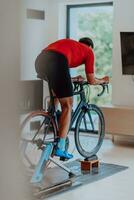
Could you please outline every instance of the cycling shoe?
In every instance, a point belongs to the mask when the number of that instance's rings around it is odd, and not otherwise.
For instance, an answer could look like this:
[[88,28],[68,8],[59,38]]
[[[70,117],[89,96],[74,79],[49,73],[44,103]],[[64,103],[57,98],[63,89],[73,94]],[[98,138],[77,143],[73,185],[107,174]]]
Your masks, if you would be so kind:
[[64,158],[69,159],[73,158],[73,155],[68,153],[68,152],[60,150],[62,149],[57,148],[55,152],[55,156],[56,156]]

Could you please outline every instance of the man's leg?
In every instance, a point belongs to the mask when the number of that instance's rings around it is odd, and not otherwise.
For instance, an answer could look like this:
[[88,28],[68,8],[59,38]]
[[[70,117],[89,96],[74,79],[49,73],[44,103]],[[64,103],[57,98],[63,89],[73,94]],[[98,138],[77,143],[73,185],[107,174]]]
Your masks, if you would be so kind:
[[58,143],[58,148],[56,152],[56,155],[59,156],[68,158],[72,158],[73,156],[70,154],[66,152],[65,151],[65,144],[67,133],[68,133],[71,119],[71,114],[73,102],[73,97],[67,97],[63,98],[59,98],[59,101],[61,105],[61,115],[59,121],[59,135],[60,139]]
[[63,98],[60,98],[59,101],[61,105],[61,115],[59,121],[59,134],[60,138],[66,138],[69,128],[71,119],[71,114],[73,102],[73,97],[67,97]]

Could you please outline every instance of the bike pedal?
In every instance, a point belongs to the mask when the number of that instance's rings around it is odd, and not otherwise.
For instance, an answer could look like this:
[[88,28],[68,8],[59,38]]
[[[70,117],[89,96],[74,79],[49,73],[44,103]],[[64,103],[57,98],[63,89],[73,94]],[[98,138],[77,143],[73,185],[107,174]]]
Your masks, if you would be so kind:
[[68,159],[64,157],[60,157],[60,160],[63,161],[67,161]]

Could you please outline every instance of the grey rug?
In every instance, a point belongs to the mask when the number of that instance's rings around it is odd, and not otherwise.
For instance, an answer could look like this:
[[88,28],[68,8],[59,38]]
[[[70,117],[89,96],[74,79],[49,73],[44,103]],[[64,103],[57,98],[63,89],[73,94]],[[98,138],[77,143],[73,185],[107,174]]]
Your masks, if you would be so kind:
[[100,165],[98,169],[96,168],[93,169],[90,173],[81,171],[80,167],[80,163],[79,160],[75,160],[66,164],[66,166],[70,168],[71,170],[75,175],[74,177],[69,179],[68,173],[64,171],[58,167],[51,168],[46,171],[43,182],[37,185],[34,185],[33,189],[34,191],[34,196],[38,199],[43,198],[43,199],[50,196],[55,195],[68,190],[71,190],[82,185],[92,183],[96,181],[100,180],[113,175],[124,170],[128,169],[128,167],[124,166],[106,163],[100,163]]

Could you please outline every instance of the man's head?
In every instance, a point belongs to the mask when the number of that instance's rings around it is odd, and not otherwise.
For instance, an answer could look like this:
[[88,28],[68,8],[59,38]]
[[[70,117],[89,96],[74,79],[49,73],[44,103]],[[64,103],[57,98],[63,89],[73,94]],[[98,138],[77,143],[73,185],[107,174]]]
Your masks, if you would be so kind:
[[82,37],[84,38],[80,38],[79,41],[81,43],[85,44],[89,46],[93,49],[94,47],[93,41],[89,38],[87,37]]

